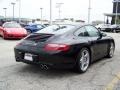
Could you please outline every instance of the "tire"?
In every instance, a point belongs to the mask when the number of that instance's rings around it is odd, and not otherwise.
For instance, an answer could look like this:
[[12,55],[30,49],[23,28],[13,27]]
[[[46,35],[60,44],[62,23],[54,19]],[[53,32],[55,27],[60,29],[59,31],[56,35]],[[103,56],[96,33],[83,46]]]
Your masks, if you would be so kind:
[[108,58],[112,58],[114,55],[115,46],[113,42],[111,42],[108,49],[108,55],[107,56]]
[[117,30],[113,29],[113,33],[116,33],[116,31]]
[[88,49],[86,48],[82,48],[78,55],[77,60],[77,69],[79,73],[82,73],[86,72],[90,64],[90,53]]
[[31,34],[32,33],[31,30],[27,30],[27,34]]

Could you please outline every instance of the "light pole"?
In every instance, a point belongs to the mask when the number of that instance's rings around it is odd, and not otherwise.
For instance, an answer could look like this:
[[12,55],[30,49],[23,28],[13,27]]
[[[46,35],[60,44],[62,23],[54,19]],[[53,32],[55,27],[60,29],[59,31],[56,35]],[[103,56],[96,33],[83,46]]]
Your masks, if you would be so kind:
[[14,20],[14,9],[15,3],[11,3],[13,6],[13,22]]
[[59,16],[59,21],[61,18],[61,5],[65,3],[55,3],[57,4],[56,8],[60,9],[58,10]]
[[118,12],[117,14],[118,10],[118,1],[116,1],[116,11],[115,20],[115,24],[117,24],[117,16]]
[[19,2],[19,24],[21,21],[21,0],[17,0],[15,1]]
[[42,12],[43,8],[40,8],[41,12],[41,25],[42,23]]
[[19,1],[19,24],[21,21],[21,0],[17,0]]
[[52,25],[52,0],[50,0],[50,25]]
[[5,17],[4,15],[5,18],[5,22],[6,20],[6,14],[7,8],[3,8],[3,9],[5,12]]
[[90,19],[91,13],[91,0],[89,0],[89,4],[88,11],[88,23],[90,23]]

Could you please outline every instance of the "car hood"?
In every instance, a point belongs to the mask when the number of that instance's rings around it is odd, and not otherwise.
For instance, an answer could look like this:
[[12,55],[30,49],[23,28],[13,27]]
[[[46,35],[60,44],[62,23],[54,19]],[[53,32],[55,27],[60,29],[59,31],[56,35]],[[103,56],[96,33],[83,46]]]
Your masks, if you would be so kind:
[[26,30],[23,28],[5,28],[5,31],[9,33],[16,34],[27,34]]

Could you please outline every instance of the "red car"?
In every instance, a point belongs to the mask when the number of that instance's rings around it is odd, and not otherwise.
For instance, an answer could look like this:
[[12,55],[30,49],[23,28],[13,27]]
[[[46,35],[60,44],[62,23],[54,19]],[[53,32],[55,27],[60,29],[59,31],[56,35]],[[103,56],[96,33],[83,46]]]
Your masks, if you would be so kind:
[[21,25],[15,22],[7,22],[3,24],[1,28],[0,26],[0,34],[4,39],[9,38],[13,38],[20,39],[26,36],[27,36],[27,31],[23,28],[20,26]]

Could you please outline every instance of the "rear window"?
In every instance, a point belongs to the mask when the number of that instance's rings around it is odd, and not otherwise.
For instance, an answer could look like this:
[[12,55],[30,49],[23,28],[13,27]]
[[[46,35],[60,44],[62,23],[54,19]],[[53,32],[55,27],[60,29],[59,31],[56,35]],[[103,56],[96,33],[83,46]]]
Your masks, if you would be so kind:
[[62,34],[67,32],[75,28],[75,26],[71,25],[53,25],[49,26],[35,33],[41,33],[54,34]]

